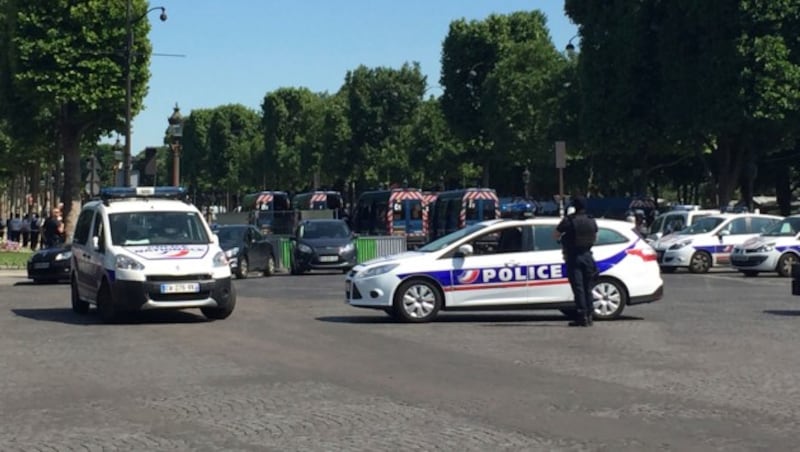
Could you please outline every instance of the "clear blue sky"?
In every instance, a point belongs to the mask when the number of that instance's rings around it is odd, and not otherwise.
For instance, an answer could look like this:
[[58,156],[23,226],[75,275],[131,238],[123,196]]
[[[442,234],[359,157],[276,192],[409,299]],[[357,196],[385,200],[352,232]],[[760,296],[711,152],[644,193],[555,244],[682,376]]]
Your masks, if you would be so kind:
[[399,68],[404,62],[418,62],[430,85],[437,85],[440,74],[441,46],[451,21],[462,18],[482,20],[492,13],[502,14],[537,9],[546,14],[551,36],[556,46],[562,49],[578,30],[564,14],[562,0],[215,0],[150,0],[150,7],[164,6],[169,20],[161,23],[156,12],[150,13],[151,30],[150,35],[154,53],[181,54],[186,57],[153,56],[151,60],[151,76],[144,110],[133,118],[132,150],[135,155],[147,146],[160,146],[176,101],[185,117],[193,110],[237,103],[259,111],[264,95],[281,87],[305,87],[315,92],[335,92],[342,86],[346,72],[359,66]]

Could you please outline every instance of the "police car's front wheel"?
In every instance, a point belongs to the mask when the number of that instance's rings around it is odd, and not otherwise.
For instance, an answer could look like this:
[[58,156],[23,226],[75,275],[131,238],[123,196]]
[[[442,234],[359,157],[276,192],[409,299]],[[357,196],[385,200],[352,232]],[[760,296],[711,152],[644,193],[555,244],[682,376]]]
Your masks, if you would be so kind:
[[690,272],[698,274],[699,273],[707,273],[712,265],[712,259],[710,254],[704,251],[697,251],[690,257],[689,268]]
[[396,292],[394,300],[394,311],[395,317],[402,321],[412,323],[418,323],[429,322],[435,318],[442,305],[442,295],[438,287],[433,283],[424,279],[412,279],[402,283]]

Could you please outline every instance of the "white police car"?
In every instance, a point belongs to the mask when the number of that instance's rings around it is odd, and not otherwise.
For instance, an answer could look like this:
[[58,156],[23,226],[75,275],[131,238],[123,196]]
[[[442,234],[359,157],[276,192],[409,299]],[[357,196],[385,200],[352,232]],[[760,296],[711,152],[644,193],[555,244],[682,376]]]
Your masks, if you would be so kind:
[[[560,244],[552,237],[559,218],[538,218],[525,220],[494,220],[478,223],[440,238],[415,251],[372,260],[356,266],[346,277],[346,300],[351,306],[380,309],[405,322],[426,322],[434,319],[440,310],[476,309],[483,310],[516,308],[521,309],[559,309],[566,313],[574,310],[573,296],[567,277]],[[654,250],[641,239],[629,222],[599,219],[598,239],[593,251],[600,273],[594,291],[595,318],[612,319],[618,317],[626,305],[656,301],[662,297],[663,286]]]
[[205,316],[212,319],[225,319],[232,313],[236,303],[236,297],[231,280],[231,271],[225,255],[201,214],[193,205],[179,198],[186,199],[183,189],[174,187],[139,187],[135,188],[109,188],[101,191],[101,200],[88,202],[83,207],[77,221],[72,244],[71,302],[73,310],[78,313],[87,313],[91,304],[95,304],[104,321],[115,321],[127,312],[139,310],[200,308]]
[[792,265],[800,262],[800,215],[796,215],[785,218],[759,236],[750,239],[741,244],[734,247],[731,257],[731,265],[746,276],[756,276],[760,272],[777,272],[780,276],[787,277],[791,275]]
[[734,246],[762,233],[783,218],[778,216],[757,214],[717,214],[698,219],[690,226],[676,233],[666,235],[652,244],[658,255],[658,262],[663,272],[672,272],[681,267],[686,267],[693,273],[704,273],[714,266],[729,264],[730,255]]

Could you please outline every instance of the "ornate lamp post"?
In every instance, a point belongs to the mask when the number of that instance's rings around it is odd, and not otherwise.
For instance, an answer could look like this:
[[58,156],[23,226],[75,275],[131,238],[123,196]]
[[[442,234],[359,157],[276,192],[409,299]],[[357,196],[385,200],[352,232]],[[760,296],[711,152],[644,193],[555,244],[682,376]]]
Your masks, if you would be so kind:
[[131,151],[131,120],[132,88],[131,71],[133,51],[133,25],[146,17],[151,12],[157,10],[161,10],[160,21],[167,21],[167,16],[164,7],[154,7],[149,9],[143,14],[136,18],[131,18],[131,0],[126,0],[126,29],[127,37],[125,51],[125,67],[126,87],[125,110],[125,144],[123,156],[123,178],[124,186],[129,187],[131,184],[131,172],[132,168]]
[[173,156],[173,186],[180,186],[180,159],[181,143],[183,124],[183,119],[177,103],[176,103],[172,114],[168,119],[169,126],[167,132]]

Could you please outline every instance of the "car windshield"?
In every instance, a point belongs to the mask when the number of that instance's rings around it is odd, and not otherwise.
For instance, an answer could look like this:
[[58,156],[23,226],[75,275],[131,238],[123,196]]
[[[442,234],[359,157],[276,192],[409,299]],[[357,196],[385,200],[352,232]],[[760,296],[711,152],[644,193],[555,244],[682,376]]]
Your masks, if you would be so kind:
[[299,238],[309,239],[332,238],[346,238],[350,236],[350,230],[344,222],[324,221],[326,222],[310,222],[302,225],[298,234]]
[[174,211],[176,212],[151,211],[149,212],[139,212],[117,213],[109,215],[110,230],[113,244],[117,246],[129,246],[155,244],[209,244],[209,238],[200,216],[194,212]]
[[696,221],[690,226],[680,231],[679,234],[684,235],[690,235],[706,233],[710,232],[722,223],[725,219],[721,217],[706,217]]
[[223,248],[226,249],[234,246],[238,246],[242,240],[243,235],[246,228],[244,227],[222,227],[215,231]]
[[650,231],[654,233],[657,232],[661,232],[663,222],[665,217],[663,216],[658,216],[654,221],[650,228]]
[[449,234],[439,238],[425,245],[417,250],[420,252],[433,252],[438,251],[446,247],[468,235],[472,234],[474,232],[482,229],[486,227],[486,224],[479,223],[457,230]]
[[767,229],[763,234],[765,236],[795,236],[800,230],[800,217],[796,217],[792,218],[786,218]]

